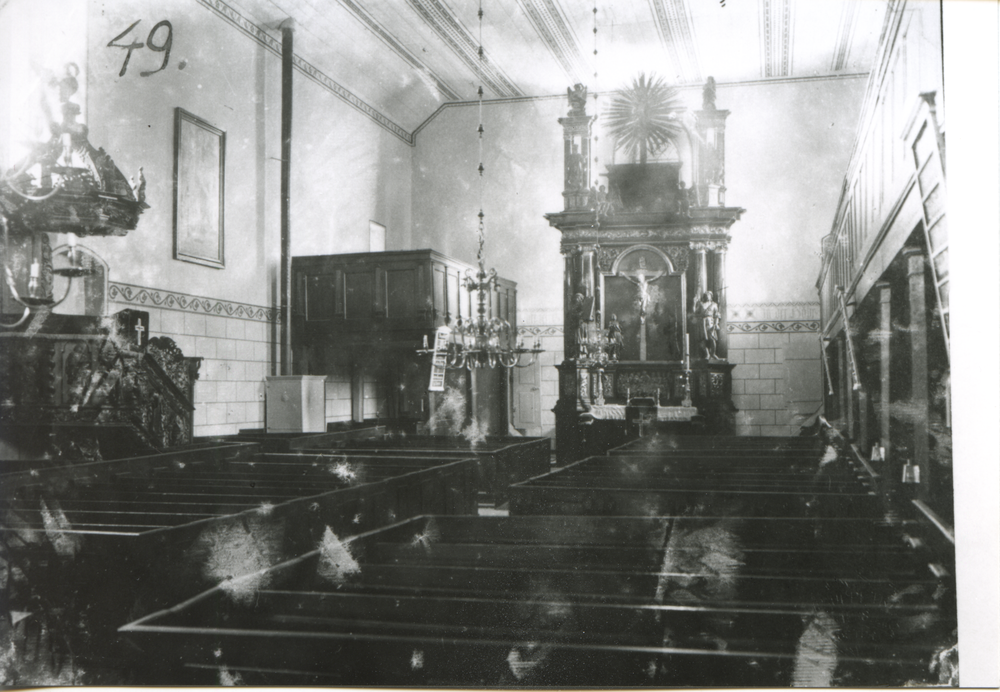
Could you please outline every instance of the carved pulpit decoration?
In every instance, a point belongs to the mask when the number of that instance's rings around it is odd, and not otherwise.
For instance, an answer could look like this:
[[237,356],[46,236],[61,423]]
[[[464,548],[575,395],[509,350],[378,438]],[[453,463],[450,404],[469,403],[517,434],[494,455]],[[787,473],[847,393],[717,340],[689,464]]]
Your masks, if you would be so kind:
[[564,210],[545,217],[562,235],[561,249],[565,259],[564,297],[565,361],[560,364],[560,398],[556,408],[557,453],[562,463],[580,457],[590,421],[615,419],[636,397],[654,398],[662,421],[690,421],[696,406],[699,429],[724,433],[732,430],[731,371],[734,366],[727,361],[725,257],[731,228],[745,210],[725,205],[724,131],[729,111],[716,108],[714,79],[704,88],[702,109],[693,112],[693,126],[686,126],[673,143],[676,159],[611,165],[606,169],[607,189],[591,180],[591,131],[597,116],[586,115],[586,96],[582,86],[568,90],[570,110],[560,121],[564,134]]

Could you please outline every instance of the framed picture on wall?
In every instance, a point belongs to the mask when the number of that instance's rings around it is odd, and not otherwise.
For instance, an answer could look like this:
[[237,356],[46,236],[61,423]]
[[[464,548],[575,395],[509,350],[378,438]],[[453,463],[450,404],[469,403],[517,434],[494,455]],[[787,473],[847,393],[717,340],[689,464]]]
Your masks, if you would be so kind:
[[224,269],[224,198],[225,132],[179,107],[175,111],[174,219],[174,259]]

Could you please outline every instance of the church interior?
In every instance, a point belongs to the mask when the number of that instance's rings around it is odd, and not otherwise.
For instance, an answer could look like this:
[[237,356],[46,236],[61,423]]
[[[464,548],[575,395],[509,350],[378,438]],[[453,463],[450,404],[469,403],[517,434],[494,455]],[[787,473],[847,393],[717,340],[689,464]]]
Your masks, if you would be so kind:
[[[955,482],[978,462],[957,453],[942,5],[921,0],[0,0],[0,684],[17,687],[50,685],[359,685],[409,687],[786,687],[958,686],[963,523]],[[990,636],[961,641],[962,663]]]

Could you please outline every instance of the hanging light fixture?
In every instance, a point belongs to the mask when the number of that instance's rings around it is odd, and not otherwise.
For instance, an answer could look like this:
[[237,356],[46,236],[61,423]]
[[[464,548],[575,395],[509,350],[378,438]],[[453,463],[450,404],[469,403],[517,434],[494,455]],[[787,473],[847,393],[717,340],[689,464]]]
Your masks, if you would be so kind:
[[[68,99],[77,91],[79,68],[74,64],[68,64],[62,79],[50,78],[48,86],[58,92],[62,118],[60,123],[49,113],[51,137],[49,141],[34,144],[29,154],[0,179],[0,220],[5,283],[13,300],[25,308],[22,317],[12,324],[0,323],[0,327],[15,328],[25,323],[33,310],[51,310],[69,296],[72,280],[92,274],[92,262],[77,242],[79,236],[122,236],[135,228],[140,214],[145,208],[145,181],[140,167],[137,183],[130,183],[103,149],[95,149],[88,140],[86,125],[75,122],[81,107]],[[48,233],[67,233],[68,245],[58,254],[65,259],[55,268]],[[54,275],[68,279],[64,294],[57,299],[53,292]]]
[[[484,139],[483,110],[484,89],[481,83],[478,88],[478,128],[479,161],[478,165],[480,209],[478,213],[477,239],[477,271],[467,270],[462,285],[474,298],[477,314],[466,319],[459,314],[454,324],[439,328],[434,348],[429,348],[425,337],[424,346],[418,353],[435,355],[435,363],[442,362],[447,368],[466,368],[525,367],[533,365],[542,349],[538,339],[530,349],[516,339],[516,332],[510,323],[500,317],[488,316],[487,303],[492,304],[492,294],[498,287],[496,270],[485,270],[484,247],[485,242],[484,183],[483,143]],[[483,9],[480,1],[478,11],[480,77],[484,74],[485,55],[482,41]],[[529,357],[522,363],[523,356]]]

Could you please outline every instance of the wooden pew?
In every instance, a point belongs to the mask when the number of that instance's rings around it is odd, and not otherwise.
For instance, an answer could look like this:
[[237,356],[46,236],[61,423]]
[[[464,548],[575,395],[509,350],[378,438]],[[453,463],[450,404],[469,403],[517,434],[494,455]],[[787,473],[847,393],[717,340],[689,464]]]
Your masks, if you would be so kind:
[[477,512],[476,460],[361,456],[345,463],[342,456],[260,455],[257,445],[226,445],[136,458],[0,475],[3,513],[0,532],[6,559],[30,572],[32,579],[11,598],[31,598],[26,588],[54,601],[63,583],[74,585],[59,609],[87,611],[90,664],[107,653],[123,654],[115,648],[116,629],[135,615],[169,605],[220,582],[287,560],[317,546],[328,529],[344,537],[429,512],[462,514]]
[[286,452],[311,447],[318,448],[331,447],[350,442],[384,437],[390,430],[384,425],[365,425],[361,427],[346,427],[338,429],[330,429],[321,433],[303,433],[299,432],[283,433],[268,433],[261,429],[249,430],[242,430],[236,435],[225,436],[217,439],[236,442],[257,443],[266,452]]
[[[901,563],[891,575],[876,577],[869,568],[802,570],[823,565],[823,551],[792,547],[790,541],[814,535],[818,523],[836,521],[745,517],[436,517],[420,518],[336,543],[258,575],[249,598],[218,588],[132,623],[121,629],[161,666],[147,682],[214,684],[237,677],[247,684],[309,684],[484,687],[549,686],[789,685],[802,669],[823,626],[837,628],[835,659],[839,672],[859,684],[897,684],[924,667],[930,651],[925,641],[906,641],[910,625],[937,616],[935,604],[893,601],[895,595],[933,586],[933,580]],[[839,561],[900,552],[886,528],[856,545],[839,543]],[[846,538],[863,525],[858,519],[830,533]],[[718,554],[708,556],[694,538],[706,535]]]
[[824,441],[817,437],[746,436],[704,435],[665,435],[659,434],[636,439],[610,450],[609,454],[625,451],[666,452],[677,449],[688,450],[747,450],[756,449],[777,451],[790,450],[816,451],[825,445]]
[[477,458],[480,474],[479,483],[483,501],[499,506],[509,501],[507,488],[512,484],[546,472],[550,469],[550,438],[509,437],[489,437],[473,444],[461,437],[388,435],[381,438],[365,440],[303,446],[301,451],[334,452],[349,455],[380,454],[400,454],[438,458],[443,455],[453,458],[465,458],[471,454]]
[[868,516],[878,505],[878,497],[849,468],[828,468],[820,475],[816,457],[810,465],[791,465],[788,460],[764,458],[746,463],[741,456],[698,459],[633,455],[589,458],[511,486],[511,514],[559,514],[649,516],[679,514],[687,507],[703,504],[720,508],[740,505],[741,511],[776,516],[793,516],[822,505],[825,511]]

